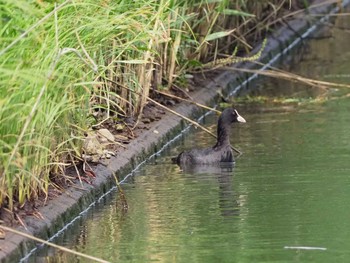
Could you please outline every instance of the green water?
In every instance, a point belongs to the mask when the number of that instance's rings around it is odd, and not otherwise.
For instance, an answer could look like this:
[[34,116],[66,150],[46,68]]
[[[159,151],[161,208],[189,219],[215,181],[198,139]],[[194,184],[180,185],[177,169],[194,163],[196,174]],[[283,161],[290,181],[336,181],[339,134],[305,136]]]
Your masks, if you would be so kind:
[[[79,251],[114,262],[350,262],[350,96],[337,97],[339,92],[324,102],[305,103],[300,105],[261,103],[241,103],[237,109],[248,123],[234,126],[231,143],[243,151],[233,169],[203,168],[191,173],[184,173],[175,165],[170,164],[169,158],[184,149],[200,146],[208,146],[214,143],[210,136],[198,130],[187,135],[151,163],[143,167],[123,186],[130,209],[126,213],[120,209],[118,197],[114,194],[87,213],[84,219],[77,222],[54,242]],[[33,257],[29,262],[92,262],[53,250],[44,250]],[[335,82],[341,73],[346,80],[347,68],[341,63],[337,72],[331,56],[324,56],[329,58],[322,68],[320,78],[334,77]],[[330,46],[334,47],[335,43],[328,39],[321,46],[316,40],[313,51],[319,54],[320,50],[326,49],[330,55],[336,55],[340,48],[325,49]],[[206,120],[207,126],[215,130],[216,116],[209,116]],[[320,247],[324,250],[286,249],[294,246]],[[316,66],[302,64],[299,69],[311,69],[313,75]],[[273,89],[280,88],[266,79],[263,84]],[[340,61],[350,54],[343,51]],[[311,52],[308,58],[313,57]]]
[[[241,107],[240,112],[246,119],[248,123],[236,126],[231,141],[245,153],[238,158],[234,170],[205,168],[193,174],[183,173],[176,166],[168,163],[169,156],[184,148],[190,148],[195,145],[210,145],[212,139],[202,132],[188,134],[178,145],[152,163],[144,166],[124,187],[130,209],[124,214],[117,205],[119,200],[114,196],[88,214],[86,219],[75,226],[61,237],[61,243],[82,252],[115,262],[322,262],[348,262],[350,258],[350,151],[350,99],[336,99],[325,103],[297,107],[287,112],[280,106],[261,106],[257,108]],[[82,262],[69,255],[59,253],[45,259],[57,260],[48,262]],[[302,246],[321,247],[327,250],[295,250],[283,248],[286,246]],[[210,124],[216,120],[215,115],[207,119]]]

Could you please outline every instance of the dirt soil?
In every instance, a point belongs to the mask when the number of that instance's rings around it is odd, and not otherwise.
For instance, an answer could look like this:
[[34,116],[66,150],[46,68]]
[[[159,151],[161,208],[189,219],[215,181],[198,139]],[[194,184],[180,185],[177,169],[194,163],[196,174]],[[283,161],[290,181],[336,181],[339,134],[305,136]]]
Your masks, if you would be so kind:
[[[144,132],[153,128],[154,123],[162,119],[167,111],[151,102],[147,102],[139,119],[137,117],[127,116],[116,122],[112,117],[97,127],[94,127],[87,136],[96,136],[97,140],[90,146],[94,149],[101,147],[101,151],[96,153],[83,152],[82,156],[84,161],[79,160],[73,165],[66,167],[64,174],[55,175],[51,173],[51,179],[53,183],[49,188],[48,196],[41,194],[34,200],[28,201],[21,207],[18,202],[14,204],[14,211],[12,212],[6,208],[1,208],[0,213],[0,223],[11,227],[22,226],[26,228],[25,217],[33,217],[39,220],[43,220],[45,216],[40,214],[39,209],[58,196],[69,187],[81,189],[81,181],[93,185],[96,175],[92,169],[98,163],[104,164],[106,159],[123,153],[130,143],[137,138]],[[209,78],[213,78],[219,71],[208,74],[205,78],[197,75],[192,79],[184,89],[174,87],[167,92],[171,97],[152,91],[150,97],[159,103],[171,109],[181,102],[181,98],[189,100],[193,100],[191,96],[196,90],[200,89]],[[98,136],[99,130],[107,130],[114,138],[113,142],[105,138],[107,136]],[[0,230],[0,238],[6,237]]]
[[[101,144],[100,148],[93,144],[93,148],[99,148],[97,154],[85,151],[82,159],[73,166],[66,168],[65,172],[65,176],[51,175],[53,183],[50,187],[48,195],[40,195],[37,199],[30,202],[26,202],[24,206],[20,207],[17,203],[13,212],[5,208],[1,208],[0,213],[0,224],[13,227],[22,226],[25,228],[25,221],[40,220],[44,220],[44,215],[40,214],[39,209],[47,206],[50,207],[50,203],[72,187],[83,191],[81,181],[93,185],[98,178],[93,169],[97,167],[96,162],[104,163],[104,160],[110,158],[114,155],[119,156],[126,152],[130,144],[139,137],[146,131],[154,128],[158,121],[162,119],[166,113],[164,109],[150,102],[144,107],[142,116],[138,119],[132,116],[121,118],[116,121],[111,118],[92,130],[90,134],[86,134],[87,137],[91,136],[92,141]],[[197,74],[189,81],[188,86],[183,89],[174,87],[169,91],[172,95],[191,100],[194,93],[206,86],[209,81],[216,81],[216,77],[220,72],[221,80],[228,77],[220,71],[214,71],[205,74],[205,79],[202,74]],[[150,97],[165,106],[172,108],[176,107],[181,100],[168,97],[153,91]],[[279,42],[275,40],[275,44],[271,43],[271,50],[279,46]],[[0,231],[0,239],[6,238],[6,233]],[[98,131],[103,132],[102,136],[97,134]],[[0,253],[5,253],[6,251],[1,252],[3,247],[0,247]],[[232,75],[232,71],[226,74]],[[279,36],[280,42],[283,37]],[[289,32],[286,28],[284,32]],[[284,38],[288,38],[288,33]],[[294,31],[289,34],[295,34]],[[32,220],[24,220],[28,218]]]

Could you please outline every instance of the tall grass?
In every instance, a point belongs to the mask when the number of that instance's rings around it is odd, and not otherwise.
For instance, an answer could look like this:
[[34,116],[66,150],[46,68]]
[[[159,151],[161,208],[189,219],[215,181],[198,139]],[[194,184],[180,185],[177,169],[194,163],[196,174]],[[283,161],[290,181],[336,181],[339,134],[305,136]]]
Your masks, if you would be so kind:
[[160,0],[143,0],[139,1],[125,0],[68,0],[56,5],[50,1],[0,0],[0,190],[0,207],[8,207],[11,211],[15,205],[21,206],[28,200],[36,199],[39,194],[47,195],[50,182],[50,174],[63,174],[65,166],[70,163],[73,155],[79,155],[84,131],[89,128],[88,116],[98,110],[103,110],[104,114],[101,123],[112,115],[117,116],[130,115],[139,116],[145,104],[151,88],[169,88],[189,67],[229,55],[237,45],[243,50],[250,50],[245,31],[259,25],[255,10],[271,9],[274,2],[279,6],[286,5],[289,1],[269,1],[185,0],[174,1]]

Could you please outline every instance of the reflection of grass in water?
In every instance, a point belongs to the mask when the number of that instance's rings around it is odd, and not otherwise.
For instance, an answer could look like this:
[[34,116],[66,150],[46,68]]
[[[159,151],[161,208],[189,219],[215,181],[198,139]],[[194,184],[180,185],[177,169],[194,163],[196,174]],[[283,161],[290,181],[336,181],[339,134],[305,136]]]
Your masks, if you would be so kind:
[[234,103],[238,103],[238,104],[242,103],[255,104],[260,104],[289,105],[298,105],[307,104],[322,103],[329,99],[328,98],[324,96],[320,96],[315,98],[310,98],[288,97],[279,97],[259,96],[247,96],[243,97],[238,97],[234,99]]
[[[317,104],[321,104],[330,100],[344,99],[350,97],[350,93],[345,90],[328,90],[327,92],[321,95],[314,97],[302,98],[304,97],[280,97],[258,96],[247,96],[234,98],[233,104],[259,104],[282,105],[300,105]],[[224,107],[231,104],[225,103],[219,104]]]
[[[298,106],[315,104],[316,100],[312,99],[288,98],[278,98],[265,96],[261,96],[253,97],[248,96],[236,98],[232,104],[245,109],[245,111],[259,111],[268,112],[283,111],[281,112],[295,111]],[[223,104],[228,104],[226,103],[220,103]],[[225,105],[220,105],[223,106]]]
[[[271,91],[268,84],[262,88],[256,86],[255,89],[250,89],[255,96],[249,96],[237,98],[232,103],[256,103],[260,104],[264,103],[277,104],[292,104],[301,105],[321,103],[330,99],[335,99],[345,97],[347,96],[350,85],[348,84],[325,81],[304,77],[300,75],[282,70],[274,67],[269,67],[268,69],[262,70],[242,68],[228,67],[227,70],[262,75],[273,79],[271,80],[284,81],[271,86]],[[255,61],[255,63],[263,66],[264,64]]]

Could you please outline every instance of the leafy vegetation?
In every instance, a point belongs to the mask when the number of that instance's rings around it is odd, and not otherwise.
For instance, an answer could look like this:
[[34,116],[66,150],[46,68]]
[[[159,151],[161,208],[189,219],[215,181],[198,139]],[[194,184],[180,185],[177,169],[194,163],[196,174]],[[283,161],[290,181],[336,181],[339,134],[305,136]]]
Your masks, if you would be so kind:
[[84,132],[90,127],[92,114],[97,111],[105,113],[99,123],[113,116],[120,117],[140,114],[145,104],[151,88],[170,88],[189,68],[230,56],[234,52],[245,52],[251,50],[249,43],[261,39],[261,35],[269,21],[274,20],[282,6],[289,9],[290,1],[261,1],[193,0],[187,1],[145,0],[141,1],[121,0],[67,0],[55,5],[52,1],[0,0],[0,207],[8,207],[11,211],[15,204],[21,206],[28,200],[37,198],[39,194],[47,195],[51,174],[64,174],[64,167],[71,163],[75,156],[79,156]]

